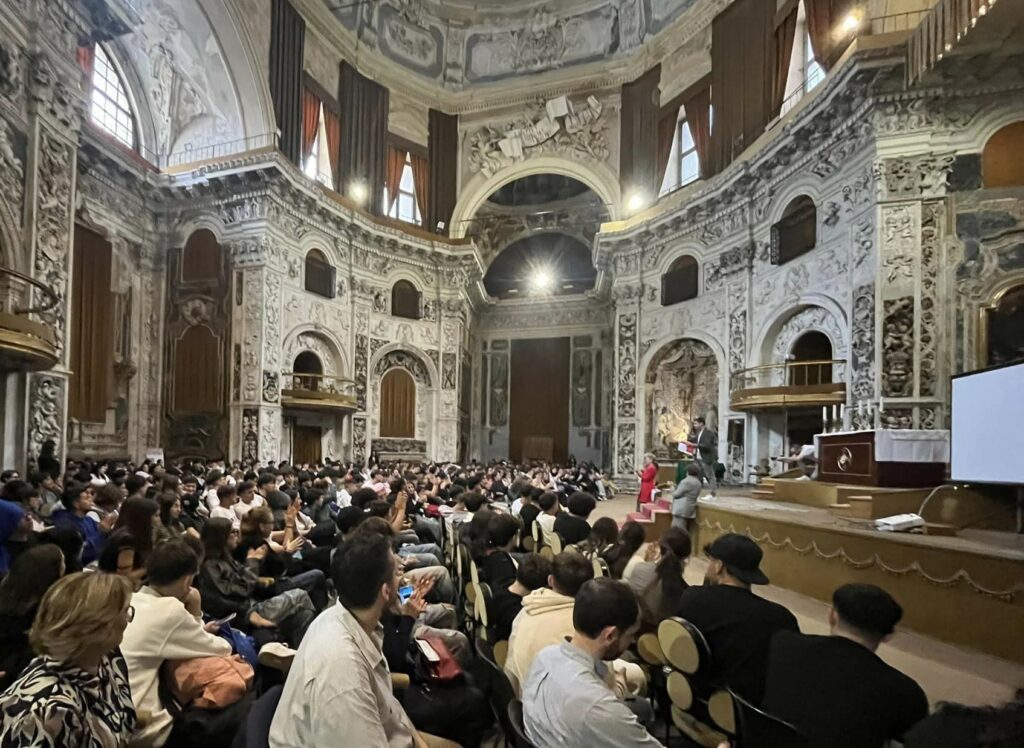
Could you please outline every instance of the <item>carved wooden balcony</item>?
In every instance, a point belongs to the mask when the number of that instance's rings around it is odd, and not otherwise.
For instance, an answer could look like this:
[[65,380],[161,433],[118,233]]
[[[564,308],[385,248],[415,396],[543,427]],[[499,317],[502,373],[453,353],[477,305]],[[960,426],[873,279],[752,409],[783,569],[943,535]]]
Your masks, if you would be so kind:
[[[29,315],[38,315],[53,309],[58,300],[54,292],[38,280],[11,269],[0,267],[0,371],[38,371],[52,368],[59,359],[54,328],[50,325],[31,319]],[[30,299],[34,292],[36,300]]]
[[316,374],[284,372],[282,376],[281,402],[283,407],[297,409],[320,411],[339,411],[348,412],[356,410],[356,399],[353,388],[355,384],[352,380]]
[[846,403],[846,385],[844,379],[846,360],[816,360],[812,361],[793,361],[754,367],[733,373],[730,401],[732,409],[737,411],[758,410],[778,410],[787,408],[842,405]]

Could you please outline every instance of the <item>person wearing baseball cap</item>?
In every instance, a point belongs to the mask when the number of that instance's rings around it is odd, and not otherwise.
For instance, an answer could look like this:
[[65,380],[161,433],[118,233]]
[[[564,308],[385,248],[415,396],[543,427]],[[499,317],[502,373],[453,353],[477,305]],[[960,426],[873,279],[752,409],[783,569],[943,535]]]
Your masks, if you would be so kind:
[[678,614],[698,628],[706,639],[711,651],[711,665],[707,673],[700,673],[701,685],[707,688],[728,687],[755,705],[760,704],[763,696],[770,644],[775,633],[782,630],[799,631],[796,619],[785,607],[754,594],[751,586],[768,584],[769,580],[760,567],[763,555],[761,548],[747,536],[728,532],[704,547],[708,562],[703,585],[686,589],[681,596],[677,610]]

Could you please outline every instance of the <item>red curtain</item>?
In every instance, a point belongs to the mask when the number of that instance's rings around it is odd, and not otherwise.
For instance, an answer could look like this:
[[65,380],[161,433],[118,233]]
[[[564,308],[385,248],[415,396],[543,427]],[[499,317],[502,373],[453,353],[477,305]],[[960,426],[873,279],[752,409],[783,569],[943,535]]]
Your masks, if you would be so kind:
[[391,146],[388,150],[388,156],[386,164],[385,177],[385,186],[387,190],[388,201],[384,208],[384,213],[389,213],[398,198],[400,183],[405,164],[407,152],[406,150]]
[[777,18],[773,46],[773,73],[771,97],[771,110],[773,116],[777,116],[781,110],[783,104],[795,37],[798,9],[798,3],[792,3],[792,8],[781,19]]
[[702,179],[708,178],[717,172],[712,163],[711,114],[711,90],[709,86],[700,89],[684,102],[684,112],[694,143]]
[[340,173],[340,153],[341,133],[340,118],[337,112],[331,110],[325,107],[324,110],[325,126],[328,154],[330,161],[335,189],[338,190],[338,180]]
[[77,60],[86,78],[90,80],[92,76],[95,54],[95,49],[94,44],[90,43],[78,47],[77,52]]
[[301,142],[302,166],[311,154],[318,128],[321,101],[318,96],[308,88],[304,88],[302,99],[302,119]]
[[657,187],[659,192],[664,181],[669,160],[671,156],[672,146],[677,128],[679,107],[669,107],[662,110],[658,123],[657,180]]
[[[416,201],[421,217],[426,221],[429,202],[431,178],[428,158],[412,153],[411,161]],[[427,230],[435,230],[433,226],[426,225]]]

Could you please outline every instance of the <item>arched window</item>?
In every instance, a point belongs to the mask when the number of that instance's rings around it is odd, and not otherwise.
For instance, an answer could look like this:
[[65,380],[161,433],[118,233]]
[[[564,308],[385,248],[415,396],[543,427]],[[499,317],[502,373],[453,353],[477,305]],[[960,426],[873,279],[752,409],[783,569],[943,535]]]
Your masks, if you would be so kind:
[[393,316],[411,319],[420,319],[420,293],[412,283],[406,280],[398,280],[392,288],[391,311]]
[[800,196],[792,201],[786,208],[780,221],[771,227],[771,263],[777,265],[784,264],[814,249],[816,245],[816,206],[809,196]]
[[[824,362],[832,360],[833,354],[831,342],[825,334],[817,331],[808,331],[799,336],[793,345],[791,352],[791,363],[820,361]],[[814,385],[832,383],[832,364],[794,366],[790,368],[789,385]]]
[[699,293],[699,266],[696,258],[689,255],[683,255],[674,261],[667,272],[662,277],[662,305],[667,306],[695,298]]
[[323,374],[322,362],[316,354],[311,351],[303,351],[296,356],[293,365],[293,373],[298,376],[294,376],[295,386],[300,389],[314,391],[319,390],[320,378]]
[[127,94],[127,90],[118,71],[102,46],[97,44],[94,48],[92,63],[90,106],[90,118],[93,123],[131,149],[137,149],[137,136],[136,123]]
[[403,369],[392,369],[385,374],[381,382],[380,409],[380,436],[395,438],[415,438],[415,424],[416,398],[415,383],[411,375]]
[[305,290],[326,298],[335,298],[335,282],[336,272],[334,267],[329,262],[325,254],[319,250],[313,248],[305,257],[305,277],[304,284]]
[[207,229],[199,229],[190,235],[183,249],[181,263],[181,279],[183,283],[206,281],[217,281],[220,276],[222,258],[220,245],[215,235]]
[[995,133],[987,142],[984,148],[982,158],[982,169],[983,187],[990,188],[1024,186],[1024,120],[1006,126]]
[[985,322],[987,335],[986,358],[985,365],[1000,365],[1024,361],[1024,285],[1013,287],[1001,296],[996,304],[987,310]]

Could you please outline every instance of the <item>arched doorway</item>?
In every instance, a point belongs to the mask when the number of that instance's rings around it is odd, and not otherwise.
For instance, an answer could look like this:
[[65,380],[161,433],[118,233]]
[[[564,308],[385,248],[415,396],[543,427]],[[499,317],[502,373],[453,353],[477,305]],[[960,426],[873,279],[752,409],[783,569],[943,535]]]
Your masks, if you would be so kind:
[[713,350],[705,343],[699,340],[686,338],[674,341],[658,351],[650,361],[645,374],[645,396],[647,412],[652,415],[644,441],[644,451],[650,451],[662,458],[673,461],[678,458],[677,445],[689,435],[694,417],[703,416],[709,426],[717,431],[719,407],[719,372],[717,359]]
[[789,370],[789,385],[818,385],[832,382],[832,363],[833,351],[831,341],[824,333],[817,331],[809,331],[800,335],[793,344],[790,355],[790,361],[792,365]]
[[986,332],[985,363],[991,366],[1007,364],[1024,360],[1024,284],[1011,288],[1001,295],[993,305],[987,309],[985,320]]

